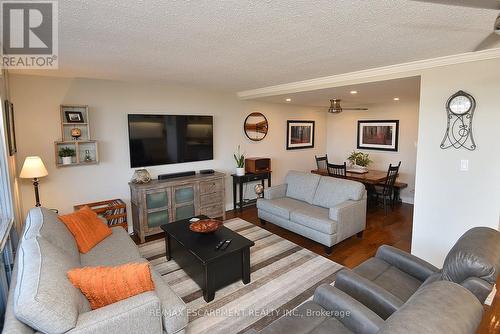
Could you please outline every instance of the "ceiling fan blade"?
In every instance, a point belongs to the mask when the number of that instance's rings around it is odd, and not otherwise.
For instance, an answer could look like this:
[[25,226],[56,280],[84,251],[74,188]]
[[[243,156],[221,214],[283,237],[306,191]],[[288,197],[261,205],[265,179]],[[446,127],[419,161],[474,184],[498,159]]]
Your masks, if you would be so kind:
[[450,5],[466,7],[500,10],[500,1],[496,0],[411,0],[414,1],[425,2],[432,3]]
[[492,33],[486,37],[482,42],[478,44],[474,50],[475,51],[479,51],[491,48],[497,46],[495,45],[500,45],[500,35],[496,33]]
[[369,109],[367,108],[341,108],[344,110],[359,111],[365,111]]

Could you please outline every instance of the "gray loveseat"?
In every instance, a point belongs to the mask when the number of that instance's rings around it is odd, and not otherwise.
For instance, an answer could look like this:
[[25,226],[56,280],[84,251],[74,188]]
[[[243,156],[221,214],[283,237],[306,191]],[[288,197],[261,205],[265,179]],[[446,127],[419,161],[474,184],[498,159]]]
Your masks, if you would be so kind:
[[[322,285],[316,289],[313,300],[305,302],[288,315],[283,316],[260,331],[260,334],[320,334],[324,333],[345,334],[442,334],[446,333],[461,334],[474,334],[482,318],[482,306],[472,293],[455,283],[444,281],[438,281],[430,284],[421,289],[410,298],[400,309],[385,320],[356,300],[340,290],[329,285]],[[251,330],[247,334],[256,334],[256,330]]]
[[127,333],[183,333],[188,322],[186,305],[162,279],[160,275],[151,267],[155,289],[95,310],[91,310],[88,301],[80,291],[71,284],[66,275],[67,271],[75,267],[92,266],[113,266],[133,262],[147,261],[140,256],[138,249],[125,230],[121,227],[112,228],[112,234],[85,254],[80,254],[73,237],[64,224],[60,221],[55,213],[44,208],[34,208],[29,212],[20,241],[8,300],[3,333],[10,334],[31,334],[37,332],[50,334],[63,333],[79,334],[90,333],[122,334]]
[[331,253],[332,246],[357,233],[359,237],[366,226],[366,191],[364,185],[358,182],[342,179],[295,171],[290,171],[286,177],[284,184],[266,189],[264,193],[264,198],[257,201],[258,215],[262,223],[269,222],[313,240],[325,246],[326,253]]

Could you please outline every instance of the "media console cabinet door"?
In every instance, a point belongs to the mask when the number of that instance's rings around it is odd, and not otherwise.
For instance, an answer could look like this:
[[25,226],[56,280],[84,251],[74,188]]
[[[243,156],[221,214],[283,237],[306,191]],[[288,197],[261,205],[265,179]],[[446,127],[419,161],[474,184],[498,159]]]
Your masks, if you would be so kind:
[[196,204],[197,192],[196,186],[193,182],[193,184],[188,184],[177,186],[173,188],[173,211],[174,221],[190,218],[197,215],[199,205]]
[[146,190],[144,199],[145,207],[144,227],[146,236],[160,232],[160,226],[171,221],[171,192],[169,188],[162,188],[160,189],[156,189]]

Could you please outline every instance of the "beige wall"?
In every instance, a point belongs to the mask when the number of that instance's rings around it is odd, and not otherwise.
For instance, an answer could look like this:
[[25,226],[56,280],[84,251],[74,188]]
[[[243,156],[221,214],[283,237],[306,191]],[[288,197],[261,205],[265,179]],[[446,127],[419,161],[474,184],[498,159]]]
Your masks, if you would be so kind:
[[[446,254],[462,233],[473,226],[487,226],[499,229],[500,197],[500,59],[442,67],[422,72],[418,146],[412,253],[422,257],[437,265],[441,265]],[[475,97],[477,104],[473,122],[473,128],[477,149],[473,151],[451,149],[441,150],[440,143],[446,130],[446,114],[444,106],[447,98],[459,90],[467,91]],[[461,158],[469,160],[469,171],[463,172],[459,170]]]
[[[279,184],[289,169],[308,170],[314,167],[314,155],[326,152],[326,114],[311,108],[243,101],[238,100],[234,94],[223,94],[183,87],[148,85],[99,80],[71,79],[13,75],[11,79],[12,99],[15,103],[18,143],[18,162],[19,168],[27,155],[40,155],[48,168],[49,175],[40,182],[41,201],[44,206],[61,209],[61,213],[71,211],[74,204],[113,198],[122,198],[129,202],[129,189],[127,184],[133,173],[129,160],[127,113],[205,114],[214,115],[214,161],[159,166],[148,168],[153,176],[162,173],[210,168],[226,172],[228,176],[226,190],[228,207],[232,201],[232,193],[229,174],[233,172],[235,167],[232,155],[239,143],[248,156],[267,156],[272,158],[274,183]],[[53,141],[60,139],[59,104],[89,104],[93,139],[99,140],[100,164],[91,166],[55,168]],[[316,149],[286,151],[286,119],[316,120]],[[252,111],[259,111],[265,114],[270,124],[268,136],[261,142],[255,143],[245,138],[242,128],[245,117]],[[32,184],[24,179],[21,188],[23,211],[27,211],[34,203]]]
[[[327,126],[327,150],[330,162],[335,163],[340,163],[344,162],[353,150],[369,153],[373,162],[369,168],[380,170],[387,170],[390,163],[396,164],[401,160],[400,176],[399,181],[408,183],[409,187],[402,191],[401,196],[403,201],[409,203],[413,203],[415,183],[415,177],[418,125],[418,101],[403,101],[395,102],[391,101],[391,103],[386,104],[370,105],[368,111],[345,111],[339,114],[328,115]],[[372,150],[365,150],[357,149],[357,120],[399,120],[399,147],[397,152],[391,152]]]

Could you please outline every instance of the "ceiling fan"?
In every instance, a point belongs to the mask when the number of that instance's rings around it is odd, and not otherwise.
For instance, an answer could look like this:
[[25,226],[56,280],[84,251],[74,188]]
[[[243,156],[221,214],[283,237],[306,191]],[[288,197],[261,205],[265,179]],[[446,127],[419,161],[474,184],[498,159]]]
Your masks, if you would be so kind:
[[350,110],[365,111],[369,109],[367,108],[342,108],[340,102],[342,101],[339,99],[330,99],[330,102],[331,104],[328,110],[329,113],[336,114],[340,113],[345,110]]
[[[467,7],[500,10],[500,0],[412,0],[415,1],[432,3]],[[473,51],[478,51],[494,47],[498,44],[500,45],[500,13],[496,19],[493,26],[493,32],[488,35],[481,43],[479,43]]]

